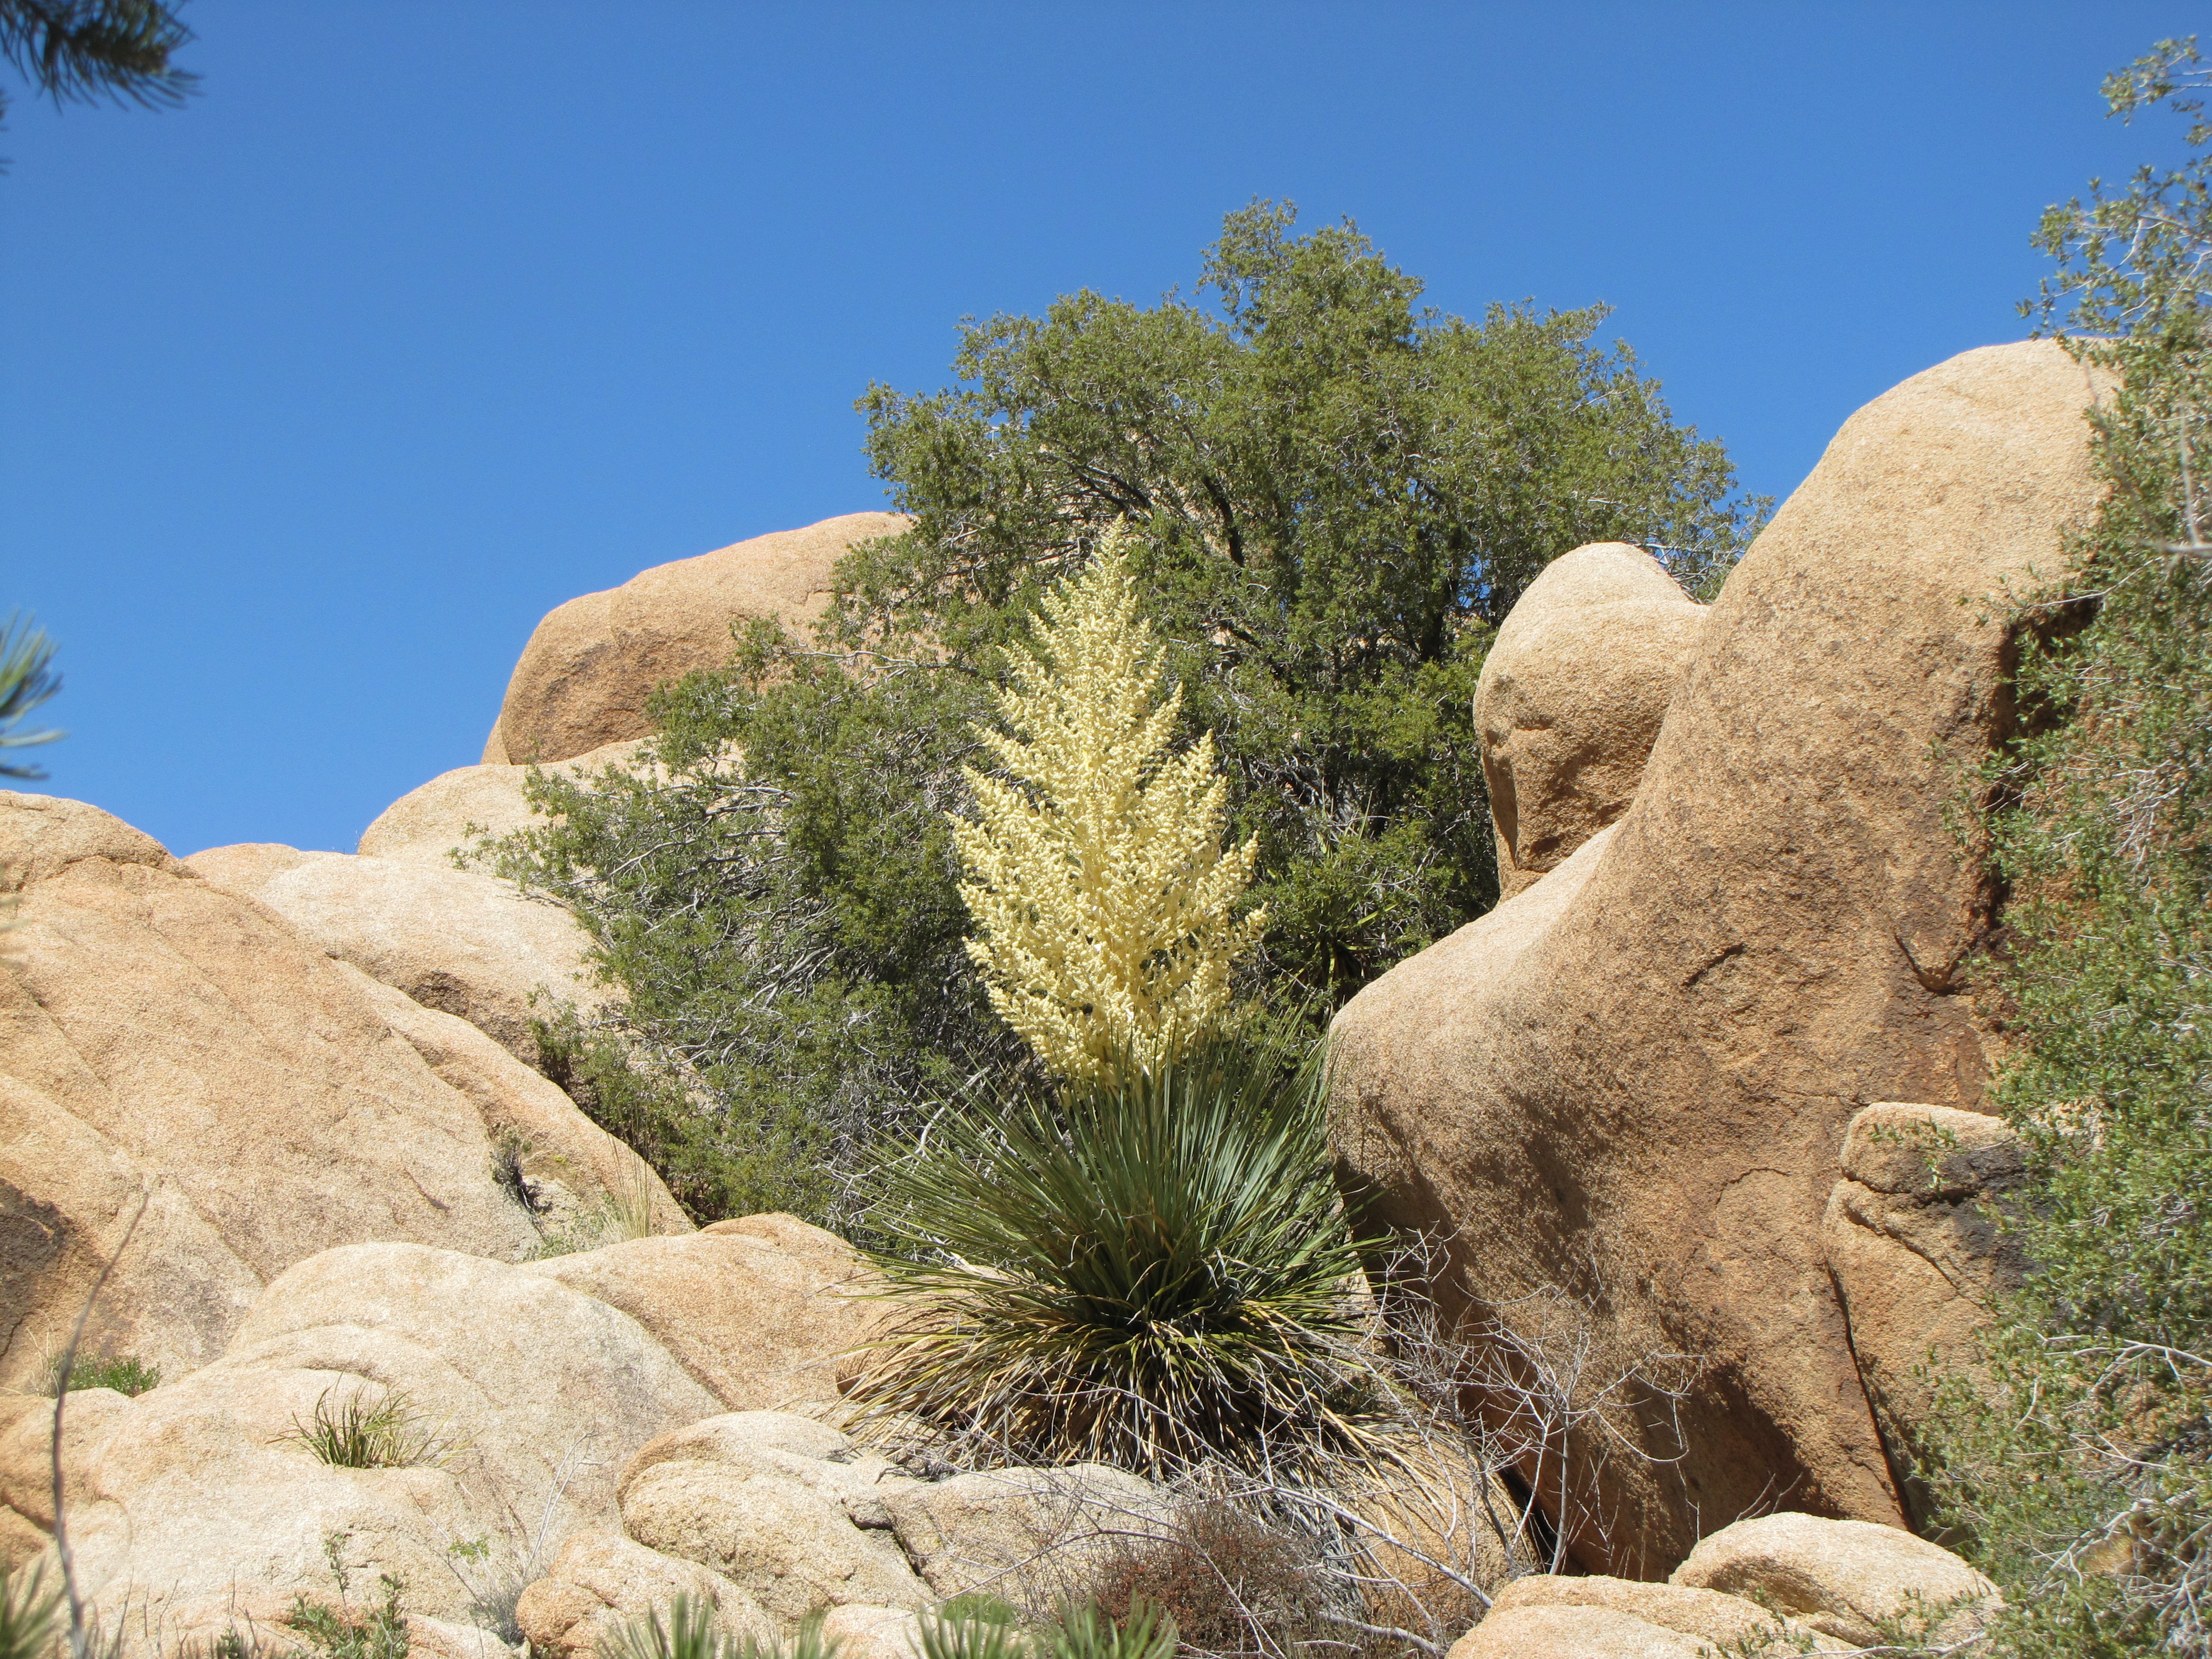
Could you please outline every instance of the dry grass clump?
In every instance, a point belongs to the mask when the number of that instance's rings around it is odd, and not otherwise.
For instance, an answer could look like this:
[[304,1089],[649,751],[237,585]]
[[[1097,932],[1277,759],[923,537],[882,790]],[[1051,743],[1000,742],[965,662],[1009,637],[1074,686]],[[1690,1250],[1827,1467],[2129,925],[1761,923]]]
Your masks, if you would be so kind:
[[341,1395],[339,1384],[322,1392],[306,1422],[295,1418],[293,1430],[280,1439],[301,1446],[329,1466],[357,1469],[392,1468],[440,1464],[463,1449],[441,1424],[428,1424],[404,1389],[386,1389],[373,1398],[361,1387]]

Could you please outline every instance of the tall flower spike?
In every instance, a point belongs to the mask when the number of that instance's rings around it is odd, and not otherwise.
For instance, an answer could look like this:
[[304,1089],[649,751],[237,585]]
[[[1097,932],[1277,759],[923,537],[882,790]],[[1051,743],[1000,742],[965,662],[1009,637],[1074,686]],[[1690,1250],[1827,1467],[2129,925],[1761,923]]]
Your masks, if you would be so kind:
[[1178,755],[1166,752],[1182,702],[1179,689],[1162,698],[1160,652],[1127,573],[1128,530],[1117,523],[1086,569],[1046,597],[1033,647],[1009,647],[1013,683],[996,696],[1006,732],[981,731],[1013,782],[968,771],[979,817],[953,822],[965,876],[960,890],[977,927],[966,946],[998,1011],[1058,1076],[1101,1079],[1121,1054],[1149,1067],[1180,1054],[1226,1009],[1232,963],[1265,930],[1265,908],[1234,915],[1255,866],[1256,839],[1224,852],[1225,781],[1216,773],[1211,732]]

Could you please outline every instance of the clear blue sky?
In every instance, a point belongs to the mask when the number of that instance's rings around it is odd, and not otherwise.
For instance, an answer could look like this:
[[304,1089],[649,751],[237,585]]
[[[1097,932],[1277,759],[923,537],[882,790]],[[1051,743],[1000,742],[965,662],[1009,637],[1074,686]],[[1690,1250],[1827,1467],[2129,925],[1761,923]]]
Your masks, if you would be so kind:
[[398,793],[478,754],[516,654],[540,614],[567,598],[750,535],[882,504],[850,404],[872,378],[910,389],[941,384],[961,315],[1035,308],[1079,286],[1146,301],[1190,279],[1223,212],[1259,195],[1295,199],[1309,224],[1348,214],[1452,312],[1523,296],[1562,307],[1604,299],[1682,417],[1726,441],[1750,489],[1786,495],[1853,407],[1948,354],[2024,332],[2012,309],[2041,273],[2027,239],[2043,205],[2174,147],[2172,132],[2106,122],[2095,91],[2101,74],[2212,15],[2185,3],[1650,4],[780,4],[637,0],[198,0],[186,9],[204,93],[179,113],[47,108],[21,97],[0,147],[0,603],[33,610],[64,651],[48,790],[97,802],[183,852],[241,840],[343,849]]

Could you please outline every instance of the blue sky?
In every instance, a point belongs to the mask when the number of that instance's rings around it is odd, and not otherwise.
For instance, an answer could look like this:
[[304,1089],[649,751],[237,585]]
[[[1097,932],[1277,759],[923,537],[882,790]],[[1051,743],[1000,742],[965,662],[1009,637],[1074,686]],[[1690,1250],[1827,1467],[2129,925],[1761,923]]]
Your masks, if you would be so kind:
[[1451,312],[1526,296],[1561,307],[1603,299],[1681,417],[1727,441],[1749,489],[1786,495],[1856,405],[1953,352],[2023,333],[2013,307],[2042,271],[2027,239],[2043,205],[2174,149],[2172,131],[2104,120],[2099,78],[2208,14],[2193,4],[750,4],[656,0],[197,0],[186,10],[204,94],[178,113],[16,104],[0,154],[0,605],[34,611],[64,653],[47,789],[101,805],[183,852],[243,840],[345,849],[391,799],[478,753],[516,655],[539,615],[567,598],[744,537],[882,504],[851,402],[872,378],[911,389],[942,383],[960,316],[1036,308],[1079,286],[1146,301],[1190,279],[1223,212],[1259,195],[1296,200],[1308,224],[1349,215]]

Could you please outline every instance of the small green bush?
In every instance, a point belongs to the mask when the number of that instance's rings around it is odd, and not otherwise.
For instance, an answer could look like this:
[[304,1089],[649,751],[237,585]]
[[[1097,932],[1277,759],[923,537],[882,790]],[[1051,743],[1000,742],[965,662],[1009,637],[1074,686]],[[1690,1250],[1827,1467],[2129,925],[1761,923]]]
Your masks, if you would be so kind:
[[404,1389],[385,1389],[373,1400],[359,1387],[341,1396],[336,1385],[320,1394],[307,1421],[295,1420],[294,1430],[282,1439],[304,1447],[320,1461],[333,1467],[362,1469],[410,1467],[441,1462],[459,1449],[440,1427],[427,1425]]
[[[133,1357],[123,1356],[78,1360],[69,1367],[68,1388],[72,1391],[93,1389],[108,1389],[134,1398],[160,1385],[161,1375],[160,1368]],[[50,1366],[46,1392],[50,1395],[59,1392],[64,1363],[58,1356]]]
[[876,1219],[893,1243],[874,1257],[908,1318],[878,1346],[857,1390],[876,1409],[915,1413],[989,1453],[1025,1462],[1097,1461],[1159,1475],[1217,1459],[1283,1461],[1352,1428],[1370,1374],[1350,1352],[1360,1328],[1346,1296],[1359,1273],[1358,1254],[1329,1172],[1319,1065],[1289,1067],[1280,1049],[1218,1041],[1151,1073],[1125,1066],[1121,1085],[1067,1083],[1055,1103],[1036,1096],[940,1118],[923,1152],[890,1170]]

